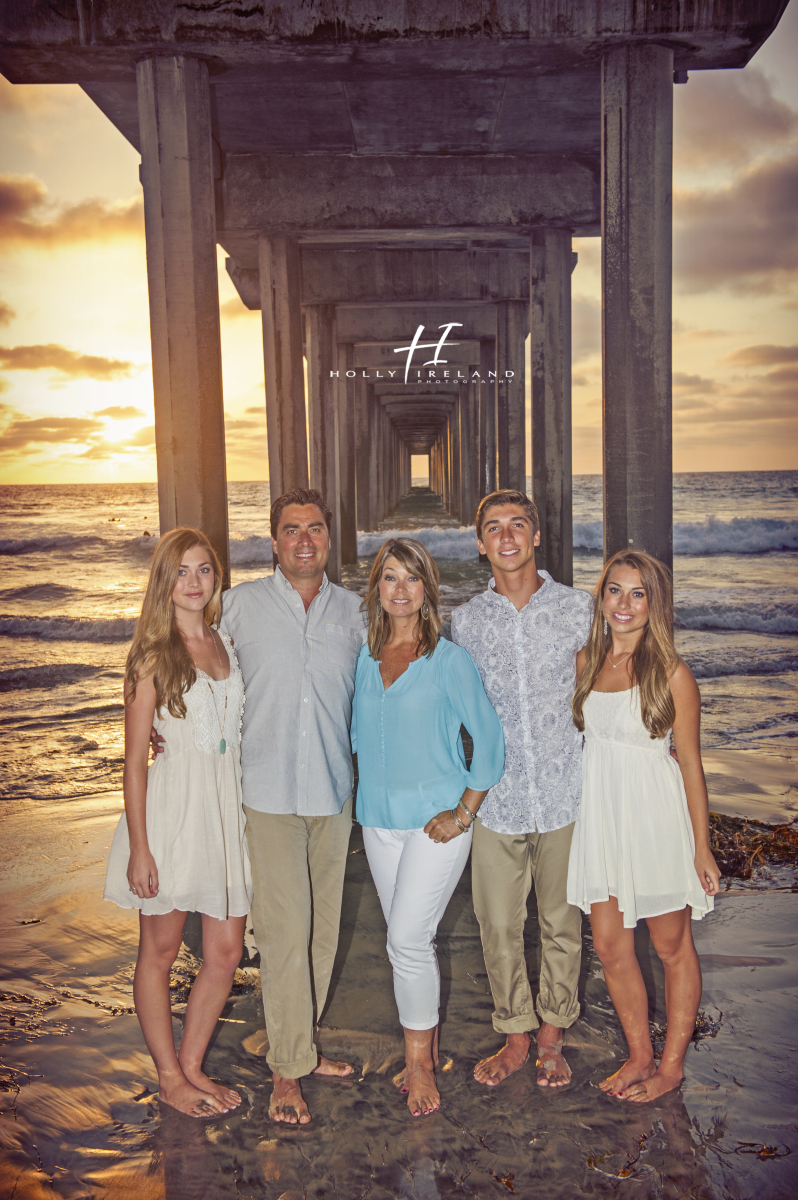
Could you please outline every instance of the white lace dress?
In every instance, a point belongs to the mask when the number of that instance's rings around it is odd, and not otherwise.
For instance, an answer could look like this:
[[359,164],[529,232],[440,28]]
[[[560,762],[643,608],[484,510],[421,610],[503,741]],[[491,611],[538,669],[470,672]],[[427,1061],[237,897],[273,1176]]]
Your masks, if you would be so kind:
[[[248,915],[252,896],[251,873],[245,837],[245,817],[242,806],[240,754],[240,734],[244,700],[243,678],[229,637],[220,633],[231,667],[228,679],[217,681],[198,669],[196,681],[185,695],[187,714],[184,719],[172,717],[166,709],[153,723],[165,740],[165,749],[150,767],[147,781],[146,824],[149,847],[158,867],[159,893],[154,899],[141,899],[130,891],[126,873],[130,854],[126,816],[121,816],[110,851],[104,897],[125,908],[138,908],[146,915],[163,914],[176,910],[201,912],[217,919]],[[219,749],[222,736],[226,744],[224,753]]]
[[694,866],[694,838],[681,771],[670,753],[670,737],[652,739],[641,718],[638,688],[616,693],[590,692],[584,704],[585,731],[581,812],[572,837],[567,884],[567,901],[589,914],[592,904],[616,897],[626,928],[633,928],[639,920],[691,907],[694,921],[714,909],[714,899],[705,895]]

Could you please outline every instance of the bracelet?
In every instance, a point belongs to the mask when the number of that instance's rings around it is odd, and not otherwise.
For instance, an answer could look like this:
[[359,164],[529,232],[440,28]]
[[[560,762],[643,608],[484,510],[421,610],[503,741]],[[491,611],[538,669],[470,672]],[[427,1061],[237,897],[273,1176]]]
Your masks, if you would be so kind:
[[466,813],[471,819],[472,823],[476,818],[476,814],[471,811],[465,804],[462,799],[458,801],[458,805],[463,808]]
[[469,826],[466,826],[460,819],[457,814],[456,809],[451,812],[453,821],[461,833],[467,833]]

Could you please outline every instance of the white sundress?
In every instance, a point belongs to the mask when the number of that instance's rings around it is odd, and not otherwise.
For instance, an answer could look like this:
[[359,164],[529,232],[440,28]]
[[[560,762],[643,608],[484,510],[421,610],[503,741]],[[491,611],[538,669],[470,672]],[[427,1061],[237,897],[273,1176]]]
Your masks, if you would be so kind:
[[592,691],[584,702],[585,737],[583,759],[581,812],[573,831],[567,882],[567,901],[589,914],[592,904],[616,897],[625,928],[634,928],[638,920],[680,910],[690,904],[692,920],[700,919],[714,909],[714,899],[705,895],[694,866],[695,843],[681,771],[670,753],[670,737],[652,739],[642,720],[638,688],[612,693]]
[[[242,806],[240,754],[241,723],[245,697],[243,677],[229,637],[220,632],[231,665],[228,679],[217,681],[198,669],[195,683],[184,695],[187,712],[185,719],[173,717],[165,708],[153,723],[165,740],[165,748],[150,767],[147,781],[146,824],[149,847],[158,868],[159,890],[157,897],[143,900],[130,891],[127,876],[130,848],[125,814],[119,820],[109,856],[104,898],[124,908],[136,908],[146,915],[163,914],[176,910],[200,912],[220,920],[248,915],[252,897],[251,872],[245,836],[246,821]],[[222,736],[226,744],[224,753],[219,749]]]

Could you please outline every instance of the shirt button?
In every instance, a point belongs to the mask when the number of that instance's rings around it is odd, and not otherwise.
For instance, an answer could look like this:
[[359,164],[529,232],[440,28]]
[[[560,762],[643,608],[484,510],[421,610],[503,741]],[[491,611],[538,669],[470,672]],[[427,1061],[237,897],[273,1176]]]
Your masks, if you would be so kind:
[[302,731],[302,736],[304,737],[306,736],[306,732],[304,731]]
[[306,703],[308,702],[308,698],[306,696],[303,700],[304,703]]

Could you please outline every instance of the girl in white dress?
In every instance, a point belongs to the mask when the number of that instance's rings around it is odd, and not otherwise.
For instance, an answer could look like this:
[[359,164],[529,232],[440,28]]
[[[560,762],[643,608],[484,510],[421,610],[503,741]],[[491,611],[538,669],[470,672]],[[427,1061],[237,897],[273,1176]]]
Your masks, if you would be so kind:
[[[244,930],[252,893],[241,796],[240,727],[244,701],[243,679],[230,640],[214,628],[220,613],[221,569],[215,552],[202,532],[182,527],[165,534],[156,549],[142,610],[126,665],[124,808],[111,848],[104,897],[123,907],[140,909],[140,945],[134,979],[134,1001],[144,1037],[158,1072],[160,1100],[196,1118],[230,1110],[241,1102],[237,1092],[211,1081],[202,1070],[203,1059],[242,954]],[[180,947],[186,915],[190,910],[202,913],[203,963],[190,992],[179,1056],[174,1047],[168,977]],[[152,724],[165,737],[165,748],[147,772]]]
[[[651,1100],[679,1086],[701,996],[701,975],[690,924],[712,910],[720,874],[709,847],[707,794],[700,754],[700,696],[694,677],[673,648],[671,575],[660,562],[644,552],[620,552],[608,562],[597,587],[594,620],[585,648],[579,652],[573,709],[575,725],[585,733],[581,814],[574,827],[567,884],[567,900],[590,915],[594,944],[629,1046],[629,1058],[622,1068],[599,1085],[607,1094],[638,1102]],[[649,1030],[647,993],[634,949],[634,926],[644,918],[665,973],[667,1036],[659,1067],[655,1064]],[[671,755],[671,737],[679,762]]]

